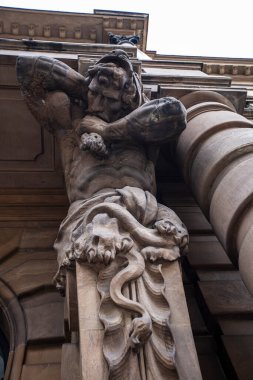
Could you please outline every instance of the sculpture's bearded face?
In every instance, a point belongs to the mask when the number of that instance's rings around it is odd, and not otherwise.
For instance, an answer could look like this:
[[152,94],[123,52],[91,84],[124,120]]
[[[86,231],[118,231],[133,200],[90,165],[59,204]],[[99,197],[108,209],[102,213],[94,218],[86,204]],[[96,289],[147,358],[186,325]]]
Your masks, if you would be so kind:
[[[96,72],[91,81],[88,88],[88,113],[96,116],[107,122],[112,122],[126,115],[129,107],[129,103],[127,94],[131,86],[133,87],[131,79],[124,69],[113,64],[108,64],[96,69]],[[135,96],[135,86],[131,92],[131,97]],[[130,108],[128,112],[132,112]]]

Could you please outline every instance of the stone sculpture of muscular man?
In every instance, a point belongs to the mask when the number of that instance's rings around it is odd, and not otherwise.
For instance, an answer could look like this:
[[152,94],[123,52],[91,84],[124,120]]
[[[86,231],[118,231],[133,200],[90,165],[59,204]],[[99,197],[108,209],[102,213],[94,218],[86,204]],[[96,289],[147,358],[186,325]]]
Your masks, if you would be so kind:
[[[156,188],[154,166],[160,144],[176,138],[186,126],[184,107],[178,100],[168,97],[150,101],[143,95],[141,82],[125,52],[121,50],[116,50],[101,58],[96,64],[89,69],[85,77],[61,62],[47,57],[19,57],[17,63],[17,75],[26,101],[31,111],[43,126],[55,134],[59,142],[60,146],[67,191],[70,202],[68,215],[62,223],[55,244],[58,254],[59,270],[56,276],[56,282],[59,289],[64,290],[64,269],[73,267],[76,260],[84,262],[99,273],[113,267],[106,289],[101,290],[101,295],[107,293],[111,303],[111,310],[118,308],[122,314],[126,308],[140,317],[133,318],[131,330],[125,335],[131,337],[122,345],[125,349],[120,353],[116,352],[113,361],[106,357],[111,371],[125,365],[127,352],[132,349],[138,352],[138,347],[148,341],[152,330],[153,317],[147,306],[141,303],[141,293],[132,299],[121,292],[124,286],[132,281],[139,282],[138,288],[141,292],[145,271],[152,272],[152,265],[167,261],[176,260],[188,242],[188,235],[185,227],[173,211],[157,203],[155,196]],[[108,318],[107,322],[102,319],[106,328],[105,334],[119,334],[120,327],[111,326]],[[173,369],[173,344],[170,345],[167,360],[167,367]],[[153,347],[160,338],[156,337],[153,342]],[[103,286],[98,282],[98,291]],[[103,296],[100,307],[103,308]]]

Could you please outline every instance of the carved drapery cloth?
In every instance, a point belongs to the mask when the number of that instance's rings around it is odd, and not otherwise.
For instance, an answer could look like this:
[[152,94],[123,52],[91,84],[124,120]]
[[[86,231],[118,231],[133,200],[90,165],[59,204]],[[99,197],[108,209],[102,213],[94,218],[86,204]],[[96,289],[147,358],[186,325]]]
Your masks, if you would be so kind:
[[177,379],[175,352],[175,347],[171,333],[169,321],[170,313],[169,306],[164,295],[164,280],[161,269],[162,262],[176,260],[188,242],[188,235],[185,227],[180,220],[172,210],[157,203],[155,197],[147,191],[132,187],[125,187],[121,189],[104,191],[95,195],[91,199],[76,201],[71,205],[67,216],[61,225],[55,246],[58,252],[60,270],[56,276],[56,282],[59,288],[64,287],[64,271],[66,267],[71,267],[76,260],[87,263],[91,269],[98,273],[98,279],[97,288],[101,297],[99,316],[105,330],[103,350],[109,369],[110,379]]

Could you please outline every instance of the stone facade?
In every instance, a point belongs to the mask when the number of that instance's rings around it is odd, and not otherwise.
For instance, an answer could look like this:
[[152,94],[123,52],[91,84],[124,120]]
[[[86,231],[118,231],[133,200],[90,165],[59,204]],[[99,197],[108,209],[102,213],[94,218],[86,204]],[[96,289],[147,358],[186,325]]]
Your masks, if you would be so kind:
[[[18,10],[1,8],[1,27],[0,84],[1,103],[0,176],[1,227],[0,276],[1,330],[9,343],[1,345],[2,350],[9,353],[5,371],[5,379],[81,379],[80,360],[86,362],[84,354],[80,355],[79,337],[77,333],[79,320],[75,311],[81,292],[94,299],[93,288],[85,284],[76,290],[74,273],[70,271],[67,276],[67,291],[64,299],[56,290],[52,280],[57,269],[56,255],[53,246],[61,220],[65,217],[68,206],[59,149],[54,137],[37,122],[25,105],[16,76],[16,58],[22,54],[26,56],[41,55],[56,58],[83,74],[91,64],[115,47],[107,44],[107,33],[141,35],[139,48],[153,60],[139,60],[137,47],[125,46],[134,68],[141,75],[145,94],[152,100],[170,96],[180,99],[187,110],[188,126],[177,143],[167,144],[161,147],[156,167],[157,195],[159,201],[174,210],[187,227],[190,234],[189,253],[181,262],[188,311],[203,379],[251,379],[252,370],[252,332],[253,300],[238,271],[238,252],[249,259],[243,262],[244,274],[249,275],[251,262],[247,249],[250,245],[251,210],[248,206],[251,200],[250,170],[252,127],[252,60],[215,59],[202,57],[157,56],[155,52],[146,52],[147,15],[97,11],[92,15],[84,15]],[[187,334],[182,326],[188,326],[187,316],[183,321],[178,305],[178,294],[171,292],[170,304],[175,306],[172,317],[178,336]],[[180,379],[193,378],[190,373],[179,375]],[[186,353],[178,358],[187,366]],[[252,277],[243,279],[248,287]],[[229,199],[225,193],[227,187],[231,191]],[[83,268],[78,268],[77,274],[80,278]],[[229,236],[234,236],[235,241],[232,245]],[[174,279],[179,274],[175,270]],[[221,147],[219,140],[225,142]],[[238,186],[238,177],[242,186]]]

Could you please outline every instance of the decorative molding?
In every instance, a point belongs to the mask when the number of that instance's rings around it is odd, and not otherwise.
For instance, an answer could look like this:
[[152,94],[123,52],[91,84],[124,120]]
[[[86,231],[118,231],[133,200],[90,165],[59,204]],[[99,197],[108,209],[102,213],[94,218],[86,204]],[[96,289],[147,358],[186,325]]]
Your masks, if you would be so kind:
[[12,38],[15,36],[21,38],[37,39],[64,40],[69,42],[82,41],[86,43],[108,43],[107,31],[111,31],[117,34],[121,34],[128,35],[137,34],[141,37],[140,44],[141,49],[145,51],[146,43],[147,29],[148,27],[146,14],[135,14],[134,19],[132,14],[128,12],[114,12],[108,16],[106,11],[97,12],[94,14],[78,14],[49,11],[23,10],[12,8],[8,8],[0,7],[1,14],[0,19],[0,37],[5,38]]
[[60,26],[59,29],[59,37],[65,39],[67,35],[67,31],[65,26]]
[[11,31],[13,35],[19,35],[20,33],[20,27],[18,23],[12,23],[11,26]]
[[253,63],[252,65],[246,64],[228,64],[204,63],[203,66],[203,72],[207,73],[208,75],[213,74],[221,75],[242,76],[252,76],[253,74]]

